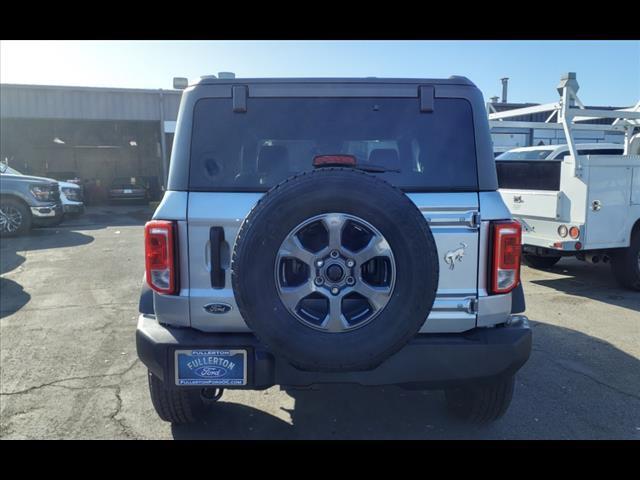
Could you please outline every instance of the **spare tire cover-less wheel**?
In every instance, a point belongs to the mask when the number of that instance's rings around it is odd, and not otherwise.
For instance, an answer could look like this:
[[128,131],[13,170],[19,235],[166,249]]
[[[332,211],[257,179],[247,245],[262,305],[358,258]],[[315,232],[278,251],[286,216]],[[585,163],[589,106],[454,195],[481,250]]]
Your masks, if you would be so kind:
[[371,369],[402,348],[420,329],[432,308],[438,283],[439,270],[436,245],[426,220],[412,201],[398,189],[370,174],[347,168],[324,168],[291,177],[269,191],[258,203],[243,222],[235,243],[232,262],[232,280],[234,293],[239,310],[249,327],[270,350],[301,369],[321,371],[345,371]]

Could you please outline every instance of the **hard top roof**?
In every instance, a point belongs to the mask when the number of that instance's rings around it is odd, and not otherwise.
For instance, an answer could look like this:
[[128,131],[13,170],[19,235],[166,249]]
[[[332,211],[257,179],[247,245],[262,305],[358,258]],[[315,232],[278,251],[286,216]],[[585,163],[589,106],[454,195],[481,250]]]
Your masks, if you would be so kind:
[[308,78],[232,78],[217,78],[214,76],[204,76],[191,84],[192,85],[227,84],[234,84],[281,83],[335,83],[339,84],[358,83],[387,84],[410,84],[449,85],[474,86],[476,85],[467,78],[462,76],[452,76],[446,79],[422,78],[383,78],[379,77],[341,78],[326,77]]

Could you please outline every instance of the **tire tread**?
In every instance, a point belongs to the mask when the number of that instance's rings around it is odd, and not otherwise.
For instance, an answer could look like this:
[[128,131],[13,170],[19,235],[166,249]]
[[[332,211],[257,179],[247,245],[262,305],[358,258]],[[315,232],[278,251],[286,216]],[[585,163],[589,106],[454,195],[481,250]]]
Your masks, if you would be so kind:
[[194,423],[197,419],[195,413],[197,405],[194,405],[195,401],[192,391],[181,390],[177,389],[167,389],[161,380],[150,372],[148,372],[149,387],[152,403],[157,413],[162,420],[176,424]]
[[[277,193],[294,181],[308,183],[310,188],[319,181],[318,176],[326,175],[330,172],[346,172],[361,175],[363,179],[369,181],[382,188],[390,189],[401,203],[407,206],[406,211],[420,216],[420,220],[424,220],[416,206],[404,193],[401,189],[376,176],[358,169],[339,167],[324,167],[319,169],[303,172],[287,178],[272,188],[259,199],[242,222],[236,238],[231,260],[231,271],[232,287],[235,295],[241,297],[236,299],[239,312],[244,319],[249,318],[244,306],[248,301],[240,296],[239,280],[237,272],[238,252],[245,239],[248,230],[252,225],[251,220],[258,209],[266,208]],[[307,362],[303,368],[326,371],[334,371],[372,368],[380,364],[380,358],[386,359],[401,348],[413,337],[414,332],[409,333],[385,350],[366,359],[360,359],[357,364],[342,364],[330,369],[318,362],[314,363]],[[419,225],[431,243],[425,246],[424,253],[429,257],[429,262],[438,268],[439,263],[435,241],[426,221],[419,221]],[[252,328],[252,332],[260,342],[269,348],[269,342]],[[438,284],[435,280],[429,293],[435,299]]]
[[511,402],[513,396],[515,381],[514,377],[510,377],[505,379],[501,379],[488,384],[465,388],[450,389],[445,391],[446,398],[449,409],[456,416],[471,423],[478,424],[484,424],[492,422],[502,417],[506,412]]

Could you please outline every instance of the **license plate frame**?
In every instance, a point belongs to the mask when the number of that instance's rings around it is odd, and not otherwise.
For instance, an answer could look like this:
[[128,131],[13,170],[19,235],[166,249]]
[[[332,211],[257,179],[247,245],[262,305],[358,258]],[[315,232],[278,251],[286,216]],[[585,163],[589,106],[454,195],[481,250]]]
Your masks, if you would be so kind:
[[247,384],[248,355],[246,349],[183,349],[174,351],[175,383],[178,386],[243,386]]

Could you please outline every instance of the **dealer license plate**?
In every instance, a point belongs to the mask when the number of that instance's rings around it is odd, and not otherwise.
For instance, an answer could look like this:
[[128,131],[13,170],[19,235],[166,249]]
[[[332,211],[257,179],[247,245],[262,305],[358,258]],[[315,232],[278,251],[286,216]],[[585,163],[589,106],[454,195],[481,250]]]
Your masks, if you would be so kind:
[[215,350],[200,349],[196,350],[175,350],[175,377],[176,385],[246,385],[247,375],[247,350]]

